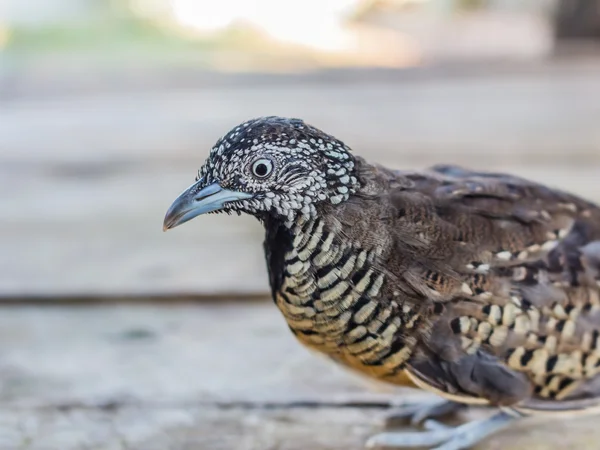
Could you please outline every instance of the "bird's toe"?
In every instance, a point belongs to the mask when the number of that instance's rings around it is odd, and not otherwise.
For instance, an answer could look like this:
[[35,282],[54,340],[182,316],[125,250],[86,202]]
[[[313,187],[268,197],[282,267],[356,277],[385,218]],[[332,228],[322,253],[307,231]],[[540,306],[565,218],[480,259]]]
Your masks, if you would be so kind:
[[461,450],[470,448],[491,434],[505,427],[517,417],[501,412],[489,418],[481,420],[472,421],[456,427],[450,427],[435,421],[428,420],[424,424],[425,431],[403,431],[379,433],[371,437],[366,443],[367,448],[393,448],[397,449],[410,448],[429,448],[435,450]]
[[431,419],[441,420],[450,419],[454,417],[461,411],[467,408],[466,405],[441,399],[437,399],[434,401],[404,405],[390,412],[385,418],[386,424],[386,428],[392,428],[405,425],[417,426],[423,424],[426,420]]

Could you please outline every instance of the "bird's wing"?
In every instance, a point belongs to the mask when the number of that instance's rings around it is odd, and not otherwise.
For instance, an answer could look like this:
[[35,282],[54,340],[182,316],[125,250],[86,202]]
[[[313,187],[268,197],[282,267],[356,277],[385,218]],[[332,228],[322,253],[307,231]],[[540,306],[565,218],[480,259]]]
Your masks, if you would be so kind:
[[409,371],[417,383],[452,398],[459,397],[468,402],[486,401],[494,404],[515,405],[525,409],[544,410],[581,409],[600,398],[600,209],[591,203],[569,194],[509,175],[474,172],[451,166],[438,166],[427,172],[416,174],[386,172],[390,205],[394,219],[394,252],[402,254],[391,261],[388,270],[393,272],[402,290],[423,299],[420,312],[425,318],[420,348],[409,364]]

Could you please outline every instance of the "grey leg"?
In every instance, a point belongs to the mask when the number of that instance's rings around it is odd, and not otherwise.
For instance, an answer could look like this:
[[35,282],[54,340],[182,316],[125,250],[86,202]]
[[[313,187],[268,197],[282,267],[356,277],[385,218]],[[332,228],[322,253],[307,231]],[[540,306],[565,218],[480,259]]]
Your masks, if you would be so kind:
[[411,404],[403,406],[393,411],[386,416],[386,427],[393,427],[399,425],[421,425],[426,419],[440,419],[456,415],[460,411],[467,408],[467,405],[455,402],[448,401],[437,397],[435,400],[428,402]]
[[499,412],[493,416],[487,419],[472,421],[457,427],[449,427],[434,421],[428,421],[424,424],[427,431],[419,432],[387,432],[378,434],[370,438],[366,444],[367,448],[395,448],[399,449],[406,448],[431,448],[435,450],[461,450],[470,448],[491,434],[505,427],[518,418],[503,412]]

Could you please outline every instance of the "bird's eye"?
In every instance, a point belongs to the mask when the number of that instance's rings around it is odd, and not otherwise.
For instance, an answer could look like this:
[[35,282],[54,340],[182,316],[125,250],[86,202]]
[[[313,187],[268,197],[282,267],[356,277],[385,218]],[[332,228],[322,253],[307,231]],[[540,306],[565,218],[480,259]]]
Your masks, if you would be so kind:
[[262,158],[255,161],[252,165],[252,174],[258,178],[264,178],[270,175],[273,170],[273,164],[271,160],[264,158]]

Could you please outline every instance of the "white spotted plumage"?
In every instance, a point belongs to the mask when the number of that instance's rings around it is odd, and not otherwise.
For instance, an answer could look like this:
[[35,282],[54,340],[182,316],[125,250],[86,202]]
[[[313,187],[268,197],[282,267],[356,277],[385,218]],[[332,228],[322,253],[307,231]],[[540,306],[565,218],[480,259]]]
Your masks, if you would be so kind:
[[[333,204],[338,204],[346,200],[359,188],[357,179],[354,175],[354,160],[349,148],[342,142],[296,119],[288,119],[277,117],[263,117],[240,124],[217,141],[205,163],[198,173],[198,179],[204,179],[206,184],[217,182],[224,188],[256,194],[251,200],[228,203],[223,211],[244,212],[259,216],[265,213],[275,214],[292,222],[297,215],[315,216],[317,203],[328,201]],[[272,174],[262,179],[253,176],[250,167],[258,158],[268,158],[273,166]]]

